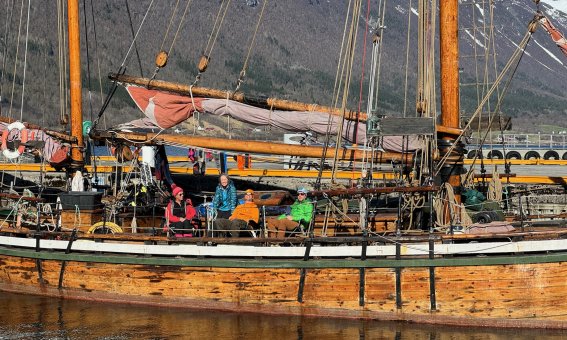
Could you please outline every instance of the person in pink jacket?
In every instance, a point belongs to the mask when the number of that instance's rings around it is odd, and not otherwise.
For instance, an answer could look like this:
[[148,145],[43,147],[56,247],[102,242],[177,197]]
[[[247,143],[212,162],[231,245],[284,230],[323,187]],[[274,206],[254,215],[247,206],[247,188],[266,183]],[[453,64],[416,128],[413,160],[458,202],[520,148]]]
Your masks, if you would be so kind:
[[183,189],[173,184],[172,186],[173,190],[172,194],[173,198],[166,207],[165,216],[166,221],[164,229],[166,231],[170,231],[177,237],[193,237],[193,230],[199,226],[193,220],[196,216],[196,211],[194,208],[190,199],[184,199]]

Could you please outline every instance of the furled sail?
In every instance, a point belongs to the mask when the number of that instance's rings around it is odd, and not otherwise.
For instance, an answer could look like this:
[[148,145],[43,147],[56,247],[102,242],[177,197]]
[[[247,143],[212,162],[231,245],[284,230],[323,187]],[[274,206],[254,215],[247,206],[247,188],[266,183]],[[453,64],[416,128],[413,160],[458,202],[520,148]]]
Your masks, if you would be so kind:
[[197,110],[201,111],[201,98],[191,98],[187,97],[154,90],[149,90],[141,87],[129,86],[126,89],[140,110],[145,114],[146,118],[134,121],[119,127],[126,127],[130,125],[135,128],[148,128],[157,127],[163,129],[167,129],[173,127],[191,117],[193,112]]
[[[195,111],[221,116],[228,115],[237,120],[260,126],[272,126],[289,131],[303,132],[310,131],[321,134],[326,134],[330,122],[330,132],[336,131],[341,118],[324,112],[271,110],[260,108],[226,99],[220,99],[192,97],[151,90],[136,86],[126,86],[127,90],[136,104],[147,117],[119,125],[117,128],[122,130],[135,129],[151,129],[157,127],[163,129],[170,128],[190,118]],[[344,120],[345,126],[342,135],[347,141],[364,144],[366,140],[366,124]],[[417,138],[411,137],[403,143],[400,136],[385,136],[382,145],[385,150],[400,151],[404,143],[406,150],[420,149],[422,145]]]
[[[163,129],[171,128],[191,117],[193,112],[197,111],[220,116],[230,116],[237,120],[255,125],[272,126],[286,130],[299,132],[310,131],[325,135],[329,122],[329,114],[321,112],[267,110],[230,100],[182,96],[128,85],[127,90],[140,109],[148,118],[127,123],[139,128],[147,126],[148,121]],[[342,136],[353,143],[354,136],[358,134],[358,142],[364,144],[366,128],[365,124],[345,120],[346,127]],[[337,130],[340,117],[331,115],[331,132]],[[127,128],[126,124],[120,127]]]

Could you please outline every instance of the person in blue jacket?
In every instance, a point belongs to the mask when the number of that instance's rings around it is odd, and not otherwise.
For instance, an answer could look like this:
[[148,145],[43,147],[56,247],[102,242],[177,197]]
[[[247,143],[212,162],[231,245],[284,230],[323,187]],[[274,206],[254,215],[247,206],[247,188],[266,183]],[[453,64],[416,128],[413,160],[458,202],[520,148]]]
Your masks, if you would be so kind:
[[236,189],[233,183],[230,179],[228,175],[223,173],[219,178],[219,183],[216,188],[215,194],[213,200],[213,204],[217,211],[217,218],[223,218],[228,219],[236,207],[237,203],[237,194]]

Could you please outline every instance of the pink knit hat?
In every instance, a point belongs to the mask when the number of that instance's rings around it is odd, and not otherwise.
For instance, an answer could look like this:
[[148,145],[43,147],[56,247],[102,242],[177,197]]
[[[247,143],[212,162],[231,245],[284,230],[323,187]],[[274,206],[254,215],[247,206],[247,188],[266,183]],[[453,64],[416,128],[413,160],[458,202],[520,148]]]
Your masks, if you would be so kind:
[[183,189],[174,184],[172,184],[172,194],[174,197],[178,195],[181,192],[183,192]]

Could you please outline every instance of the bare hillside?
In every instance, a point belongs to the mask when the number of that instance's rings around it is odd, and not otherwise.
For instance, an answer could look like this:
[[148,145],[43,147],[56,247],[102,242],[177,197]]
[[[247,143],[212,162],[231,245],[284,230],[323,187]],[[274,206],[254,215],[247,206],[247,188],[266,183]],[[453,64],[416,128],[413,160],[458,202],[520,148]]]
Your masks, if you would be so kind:
[[[184,16],[186,2],[170,0],[152,1],[86,1],[87,8],[81,8],[83,82],[85,119],[94,119],[109,88],[108,73],[117,71],[123,64],[128,74],[152,77],[156,69],[154,61],[159,50],[170,50],[168,65],[155,74],[155,78],[189,84],[195,80],[199,58],[208,42],[214,43],[209,66],[198,85],[233,91],[248,55],[247,76],[240,90],[248,93],[331,105],[333,88],[348,2],[307,0],[269,2],[266,7],[252,47],[251,43],[263,5],[261,0],[233,0],[216,32],[215,23],[222,1],[193,0]],[[61,69],[59,65],[58,20],[56,2],[43,1],[31,3],[29,31],[26,26],[26,8],[20,18],[19,3],[0,8],[0,17],[5,18],[5,29],[2,35],[2,114],[37,122],[47,126],[65,128],[59,124],[61,98],[59,87]],[[536,129],[539,122],[555,122],[567,112],[567,61],[541,27],[534,35],[516,72],[501,108],[505,114],[513,117],[516,129]],[[414,109],[417,11],[408,8],[409,0],[387,2],[379,92],[383,114],[398,115],[403,111],[405,98],[408,107]],[[530,1],[495,0],[496,72],[502,68],[525,32],[536,6]],[[368,72],[361,73],[366,22],[370,28],[376,25],[378,13],[372,8],[367,21],[364,7],[356,45],[357,57],[349,106],[356,110],[361,90],[363,99],[367,90]],[[470,30],[489,9],[462,5],[460,14],[462,42],[460,48],[463,55],[472,55],[483,43],[483,38]],[[105,124],[110,125],[139,117],[140,113],[121,88],[116,94],[104,116]],[[461,60],[462,82],[475,83],[479,59],[465,57]],[[472,111],[483,88],[463,88],[461,99],[464,113]],[[562,31],[567,32],[565,14],[549,9],[542,3],[542,9]],[[405,93],[407,30],[408,18],[411,22],[407,99]],[[371,38],[369,34],[366,38],[366,69],[369,63]],[[143,25],[138,34],[135,46],[130,48],[133,35],[143,20]],[[128,4],[132,23],[131,27],[126,4]],[[360,108],[365,109],[365,99]]]

